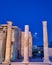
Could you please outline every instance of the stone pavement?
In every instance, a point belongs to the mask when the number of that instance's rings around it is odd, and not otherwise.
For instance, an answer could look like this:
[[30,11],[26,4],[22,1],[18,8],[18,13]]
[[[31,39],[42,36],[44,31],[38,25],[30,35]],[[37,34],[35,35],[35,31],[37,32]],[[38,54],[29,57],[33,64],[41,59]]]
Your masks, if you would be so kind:
[[23,63],[21,62],[20,64],[19,62],[13,63],[12,61],[11,65],[52,65],[52,63],[48,63],[40,62],[35,62]]
[[[48,63],[40,62],[36,62],[24,63],[20,62],[22,63],[18,62],[12,62],[11,65],[52,65],[52,63]],[[10,65],[8,64],[0,64],[1,65]]]
[[[48,63],[40,62],[31,62],[27,63],[19,62],[11,62],[11,65],[52,65],[52,63]],[[10,65],[8,64],[0,64],[1,65]]]

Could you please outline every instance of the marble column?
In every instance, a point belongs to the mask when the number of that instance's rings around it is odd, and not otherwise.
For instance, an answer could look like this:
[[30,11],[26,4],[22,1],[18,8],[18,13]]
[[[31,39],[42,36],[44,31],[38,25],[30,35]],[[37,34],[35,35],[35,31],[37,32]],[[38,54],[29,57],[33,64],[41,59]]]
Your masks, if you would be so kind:
[[[29,52],[29,57],[32,57],[32,35],[30,31],[29,33],[29,46],[28,44]],[[23,58],[24,56],[24,38],[25,32],[22,32],[21,35],[21,54]]]
[[49,56],[48,51],[48,40],[47,29],[47,21],[43,21],[43,36],[44,48],[44,62],[48,62],[49,61],[49,57],[48,54]]
[[25,31],[24,42],[24,62],[27,63],[28,61],[28,56],[29,58],[28,53],[28,49],[29,37],[29,26],[27,25],[25,25]]
[[11,50],[11,39],[12,35],[11,37],[12,32],[11,34],[12,30],[12,22],[8,21],[7,30],[7,37],[6,44],[6,48],[5,59],[4,63],[10,63]]

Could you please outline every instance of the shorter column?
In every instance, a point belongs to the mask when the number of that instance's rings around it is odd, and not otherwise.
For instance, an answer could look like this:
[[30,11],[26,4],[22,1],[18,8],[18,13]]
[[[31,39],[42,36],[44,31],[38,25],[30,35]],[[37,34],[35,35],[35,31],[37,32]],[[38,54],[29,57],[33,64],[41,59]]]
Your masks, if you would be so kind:
[[25,31],[24,42],[24,62],[27,63],[29,59],[28,60],[29,55],[28,57],[29,53],[28,55],[28,50],[29,38],[29,26],[27,25],[25,25]]
[[48,49],[48,40],[47,29],[47,21],[43,21],[43,36],[44,48],[44,62],[49,62],[49,58]]

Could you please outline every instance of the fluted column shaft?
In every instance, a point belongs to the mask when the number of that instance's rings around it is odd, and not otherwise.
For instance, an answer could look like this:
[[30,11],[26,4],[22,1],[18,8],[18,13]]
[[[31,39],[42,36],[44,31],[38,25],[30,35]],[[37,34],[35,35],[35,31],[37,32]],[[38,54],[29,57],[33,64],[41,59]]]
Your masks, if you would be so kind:
[[10,62],[11,50],[11,39],[12,35],[11,37],[12,31],[12,22],[8,22],[7,29],[7,36],[6,45],[6,49],[5,58],[5,62],[8,63]]
[[49,61],[49,57],[48,54],[49,56],[48,51],[48,40],[47,29],[47,21],[43,21],[43,36],[44,48],[44,62],[48,62]]
[[25,25],[25,31],[24,42],[24,62],[28,62],[28,56],[29,58],[28,54],[29,56],[28,52],[28,48],[29,38],[29,26],[27,25]]

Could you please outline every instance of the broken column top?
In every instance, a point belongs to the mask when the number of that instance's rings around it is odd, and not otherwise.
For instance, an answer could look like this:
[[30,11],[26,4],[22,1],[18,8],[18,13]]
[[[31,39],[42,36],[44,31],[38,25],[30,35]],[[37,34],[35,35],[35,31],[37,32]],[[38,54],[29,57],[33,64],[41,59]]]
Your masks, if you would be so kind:
[[46,21],[42,21],[42,23],[46,24],[48,22]]
[[12,22],[11,21],[7,21],[8,24],[12,25]]
[[25,25],[25,31],[29,31],[29,25]]

